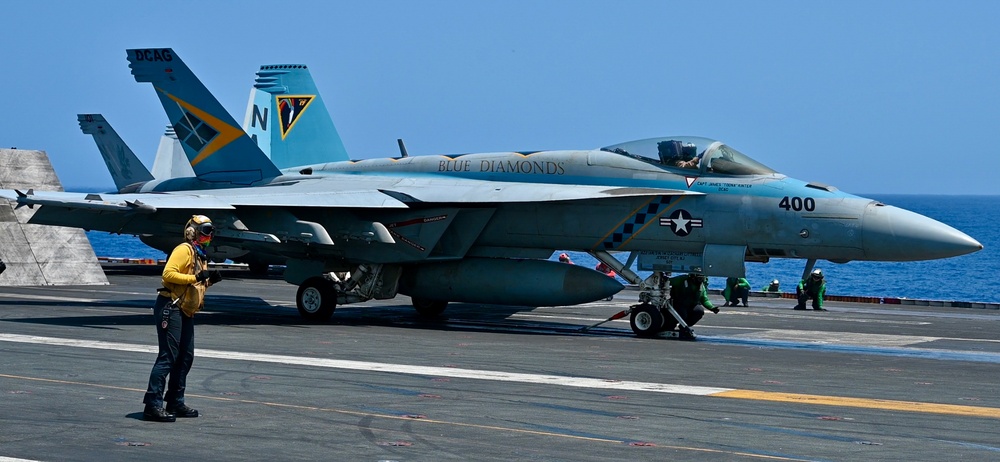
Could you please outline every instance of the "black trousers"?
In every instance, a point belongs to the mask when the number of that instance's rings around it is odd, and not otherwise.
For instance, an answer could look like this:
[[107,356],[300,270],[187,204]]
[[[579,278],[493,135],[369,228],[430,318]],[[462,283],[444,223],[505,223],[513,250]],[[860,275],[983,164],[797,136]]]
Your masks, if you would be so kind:
[[727,301],[733,305],[736,305],[740,300],[745,306],[748,302],[749,288],[734,287],[730,289],[730,297]]
[[[159,349],[157,357],[150,374],[147,390],[143,400],[145,404],[157,407],[163,407],[165,401],[168,405],[179,406],[184,404],[184,394],[187,376],[192,366],[194,357],[194,325],[193,318],[186,316],[178,309],[168,307],[171,298],[159,295],[154,303],[153,316],[156,328]],[[165,329],[162,324],[164,319],[168,321]],[[168,311],[165,317],[164,310]]]
[[[693,326],[704,316],[705,312],[704,308],[700,305],[692,305],[679,303],[673,305],[674,309],[689,327]],[[664,311],[664,330],[673,330],[678,324],[672,315],[668,311]]]
[[806,303],[809,299],[812,299],[812,306],[813,310],[822,308],[817,293],[812,293],[805,291],[799,291],[797,295],[798,303],[795,309],[804,310]]

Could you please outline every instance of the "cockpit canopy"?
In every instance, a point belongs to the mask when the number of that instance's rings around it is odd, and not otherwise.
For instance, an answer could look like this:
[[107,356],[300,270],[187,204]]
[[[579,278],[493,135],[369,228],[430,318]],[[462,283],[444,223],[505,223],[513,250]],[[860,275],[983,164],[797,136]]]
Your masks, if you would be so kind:
[[652,138],[624,143],[601,148],[601,150],[628,156],[672,169],[693,170],[705,174],[742,175],[762,175],[773,174],[777,172],[734,149],[718,141],[705,138],[684,136],[675,137]]

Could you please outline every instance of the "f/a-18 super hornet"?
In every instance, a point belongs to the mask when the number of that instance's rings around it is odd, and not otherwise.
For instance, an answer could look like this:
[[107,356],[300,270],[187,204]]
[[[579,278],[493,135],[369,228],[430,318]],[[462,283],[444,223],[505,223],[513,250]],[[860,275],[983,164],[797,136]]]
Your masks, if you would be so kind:
[[[696,271],[711,276],[743,276],[745,262],[781,258],[805,259],[808,270],[817,259],[844,262],[854,260],[905,261],[945,258],[977,251],[983,246],[960,231],[929,218],[822,185],[786,177],[719,141],[693,137],[660,137],[586,150],[507,152],[437,156],[416,156],[321,163],[279,169],[270,161],[171,49],[134,49],[127,52],[136,81],[152,83],[195,173],[194,179],[151,181],[129,195],[3,191],[20,205],[41,205],[29,222],[123,233],[179,237],[182,225],[192,213],[211,216],[218,229],[214,243],[286,258],[285,281],[298,285],[297,302],[300,313],[308,319],[327,319],[339,304],[406,294],[421,314],[440,314],[449,301],[534,306],[575,304],[603,299],[622,289],[618,282],[590,269],[543,260],[559,249],[589,252],[630,280],[642,284],[640,297],[651,310],[632,313],[654,322],[638,324],[637,334],[651,334],[663,325],[660,309],[670,309],[662,271]],[[608,252],[632,252],[640,268],[655,272],[644,282]],[[350,278],[337,278],[331,273],[350,273]],[[309,116],[300,104],[297,117]]]

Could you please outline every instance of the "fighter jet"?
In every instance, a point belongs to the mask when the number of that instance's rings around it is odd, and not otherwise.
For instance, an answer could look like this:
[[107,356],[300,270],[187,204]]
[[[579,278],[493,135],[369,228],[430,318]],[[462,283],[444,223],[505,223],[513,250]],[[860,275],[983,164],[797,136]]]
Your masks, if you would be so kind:
[[[209,215],[216,224],[218,244],[287,258],[286,281],[298,285],[297,305],[304,318],[329,319],[337,304],[408,294],[419,313],[439,314],[450,301],[536,306],[577,304],[606,298],[621,289],[621,284],[593,270],[544,260],[556,249],[588,251],[631,280],[638,278],[607,252],[634,252],[640,268],[658,271],[697,271],[707,275],[744,275],[744,262],[783,258],[844,262],[852,260],[908,261],[951,257],[977,251],[983,246],[964,233],[927,217],[820,185],[788,178],[719,141],[693,137],[660,137],[587,150],[507,152],[331,162],[278,170],[171,49],[134,49],[127,52],[136,81],[152,83],[197,177],[149,182],[135,193],[91,195],[72,193],[2,191],[20,206],[42,205],[29,222],[137,234],[176,236],[192,213]],[[659,310],[670,306],[661,279],[643,281],[642,299]],[[664,323],[643,324],[641,334],[653,333]],[[310,107],[297,103],[298,118],[309,116]],[[347,281],[330,277],[330,272],[350,272]]]

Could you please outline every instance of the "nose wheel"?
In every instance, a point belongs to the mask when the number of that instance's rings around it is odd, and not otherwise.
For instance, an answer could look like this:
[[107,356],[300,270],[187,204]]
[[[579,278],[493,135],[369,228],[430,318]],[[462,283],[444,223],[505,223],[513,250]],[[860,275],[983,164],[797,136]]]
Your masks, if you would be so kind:
[[662,331],[664,324],[664,318],[660,311],[652,304],[641,304],[632,308],[630,318],[630,325],[633,331],[638,337],[649,338],[654,337]]

